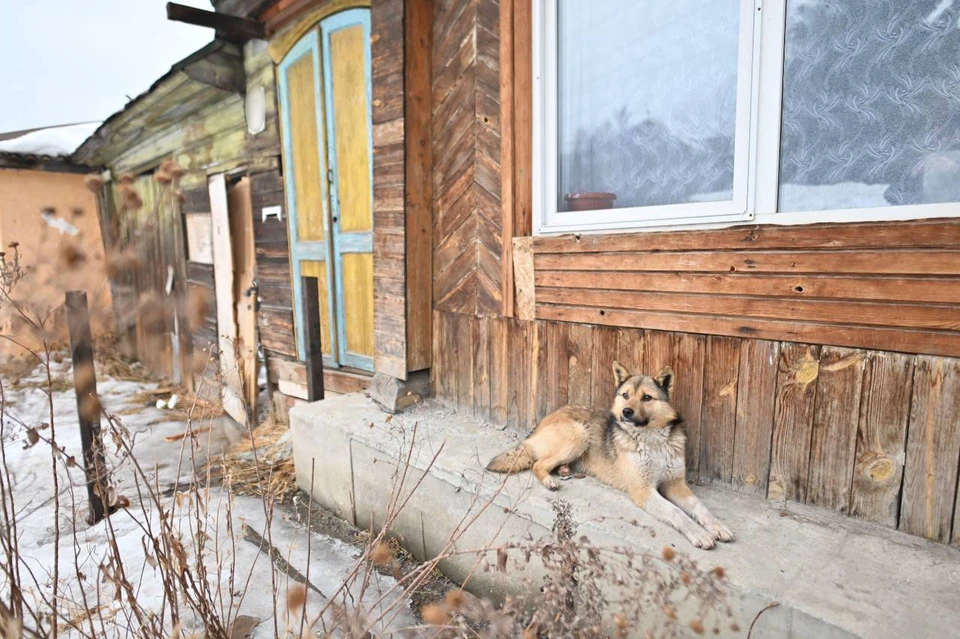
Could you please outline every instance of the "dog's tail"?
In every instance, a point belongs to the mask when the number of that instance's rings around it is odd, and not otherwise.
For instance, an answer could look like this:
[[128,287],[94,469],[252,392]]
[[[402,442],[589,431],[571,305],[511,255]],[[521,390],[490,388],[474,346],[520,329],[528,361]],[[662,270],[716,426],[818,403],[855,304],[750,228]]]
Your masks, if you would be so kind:
[[492,459],[486,467],[489,471],[509,474],[518,473],[530,469],[533,465],[534,461],[528,452],[523,443],[505,452]]

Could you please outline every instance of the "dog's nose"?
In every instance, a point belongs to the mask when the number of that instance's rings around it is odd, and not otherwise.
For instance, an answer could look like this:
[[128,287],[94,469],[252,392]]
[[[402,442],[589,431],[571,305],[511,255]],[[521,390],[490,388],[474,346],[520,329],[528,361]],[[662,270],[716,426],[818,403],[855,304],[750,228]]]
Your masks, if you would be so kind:
[[626,407],[622,409],[622,418],[627,420],[631,419],[634,415],[634,411],[631,407]]

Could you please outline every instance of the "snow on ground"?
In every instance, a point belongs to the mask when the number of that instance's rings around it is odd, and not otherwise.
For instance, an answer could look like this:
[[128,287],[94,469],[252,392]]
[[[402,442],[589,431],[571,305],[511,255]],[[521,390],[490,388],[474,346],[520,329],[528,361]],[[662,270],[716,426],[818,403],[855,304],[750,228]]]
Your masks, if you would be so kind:
[[100,122],[90,122],[77,124],[44,128],[7,140],[0,141],[0,152],[55,156],[70,156],[88,138],[99,128]]
[[[49,423],[49,408],[39,368],[16,389],[4,379],[6,420],[3,447],[7,468],[13,478],[20,536],[20,557],[50,594],[56,528],[60,530],[60,587],[80,610],[82,597],[76,569],[87,575],[82,584],[88,598],[87,608],[96,608],[99,565],[109,556],[110,523],[129,579],[137,587],[136,599],[145,609],[159,611],[164,599],[160,572],[152,568],[144,549],[146,521],[156,530],[160,520],[155,508],[141,506],[133,464],[117,455],[108,438],[108,465],[118,493],[130,499],[131,507],[116,512],[106,521],[90,526],[84,522],[87,513],[85,479],[81,468],[59,466],[61,517],[54,520],[54,489],[50,447],[43,441],[26,448],[27,428]],[[268,536],[264,503],[259,498],[230,495],[225,489],[212,487],[204,493],[200,528],[211,537],[205,557],[213,568],[210,581],[219,589],[224,615],[244,615],[261,621],[251,636],[260,639],[274,636],[272,579],[277,582],[277,624],[281,636],[296,634],[299,617],[288,627],[287,590],[293,583],[290,574],[308,575],[310,583],[325,596],[333,595],[356,565],[359,549],[321,534],[309,532],[279,508],[275,510]],[[101,378],[97,384],[104,410],[117,414],[133,440],[134,455],[164,497],[166,507],[172,509],[189,554],[198,527],[195,506],[186,488],[196,467],[202,470],[209,456],[220,455],[241,437],[235,425],[225,417],[193,424],[195,429],[210,428],[199,437],[201,449],[192,455],[189,438],[174,439],[188,427],[147,401],[141,393],[157,389],[155,384]],[[75,396],[73,389],[53,392],[56,443],[79,461],[82,457]],[[103,631],[101,636],[121,636],[126,622],[121,602],[113,600],[113,586],[100,582],[102,613],[117,624]],[[366,610],[374,607],[396,582],[390,577],[376,575],[363,595]],[[398,613],[386,631],[415,625],[408,606],[391,594],[383,600]],[[272,570],[263,540],[271,536],[273,545],[292,569]],[[326,600],[311,589],[306,609],[314,618]],[[69,363],[54,366],[54,376],[71,380]],[[359,586],[351,587],[351,598],[360,600]],[[52,429],[42,428],[38,431],[43,438],[51,437]],[[203,630],[187,620],[184,630]],[[6,587],[0,576],[0,597]]]

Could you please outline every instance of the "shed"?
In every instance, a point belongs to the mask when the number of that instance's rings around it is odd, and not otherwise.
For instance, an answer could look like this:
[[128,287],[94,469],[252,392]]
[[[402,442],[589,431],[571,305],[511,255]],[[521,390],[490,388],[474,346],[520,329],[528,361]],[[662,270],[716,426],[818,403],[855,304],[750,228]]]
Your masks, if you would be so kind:
[[[87,290],[93,309],[92,320],[95,333],[112,330],[111,294],[105,267],[105,257],[97,210],[96,197],[83,182],[87,168],[71,162],[70,155],[99,123],[79,123],[4,133],[0,133],[0,248],[10,261],[17,251],[28,274],[15,293],[17,299],[42,317],[63,304],[65,293],[70,290]],[[4,340],[0,344],[0,352],[5,356],[25,356],[21,349]],[[57,339],[66,342],[66,323],[56,318],[54,333]],[[38,336],[25,331],[21,338],[31,348],[39,347]],[[7,334],[12,317],[6,313],[0,320]]]
[[[268,218],[264,213],[282,205],[273,69],[262,42],[252,41],[243,46],[223,40],[215,40],[180,62],[122,110],[109,118],[76,152],[73,160],[104,169],[101,214],[107,232],[107,248],[119,261],[114,277],[118,314],[128,350],[159,376],[209,391],[217,389],[217,372],[227,382],[222,394],[228,412],[243,423],[257,400],[261,359],[258,346],[261,342],[266,360],[288,354],[287,337],[292,323],[291,308],[269,294],[273,274],[286,272],[287,248],[281,215]],[[258,312],[257,287],[260,283],[266,300]],[[250,108],[247,96],[255,96],[259,106]]]

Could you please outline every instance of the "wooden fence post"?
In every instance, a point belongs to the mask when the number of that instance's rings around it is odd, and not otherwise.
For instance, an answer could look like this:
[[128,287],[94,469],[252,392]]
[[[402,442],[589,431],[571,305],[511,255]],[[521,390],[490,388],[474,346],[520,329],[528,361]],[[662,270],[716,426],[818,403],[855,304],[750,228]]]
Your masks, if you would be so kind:
[[89,512],[88,522],[94,524],[105,517],[104,502],[100,495],[105,491],[98,490],[96,486],[107,487],[106,466],[100,430],[100,404],[98,398],[86,291],[68,291],[66,295],[66,309],[70,340],[74,382],[79,420],[84,467],[87,481]]
[[302,314],[301,319],[305,337],[305,351],[306,377],[308,392],[308,401],[312,402],[324,399],[324,387],[320,315],[319,282],[317,277],[301,276],[302,296]]

